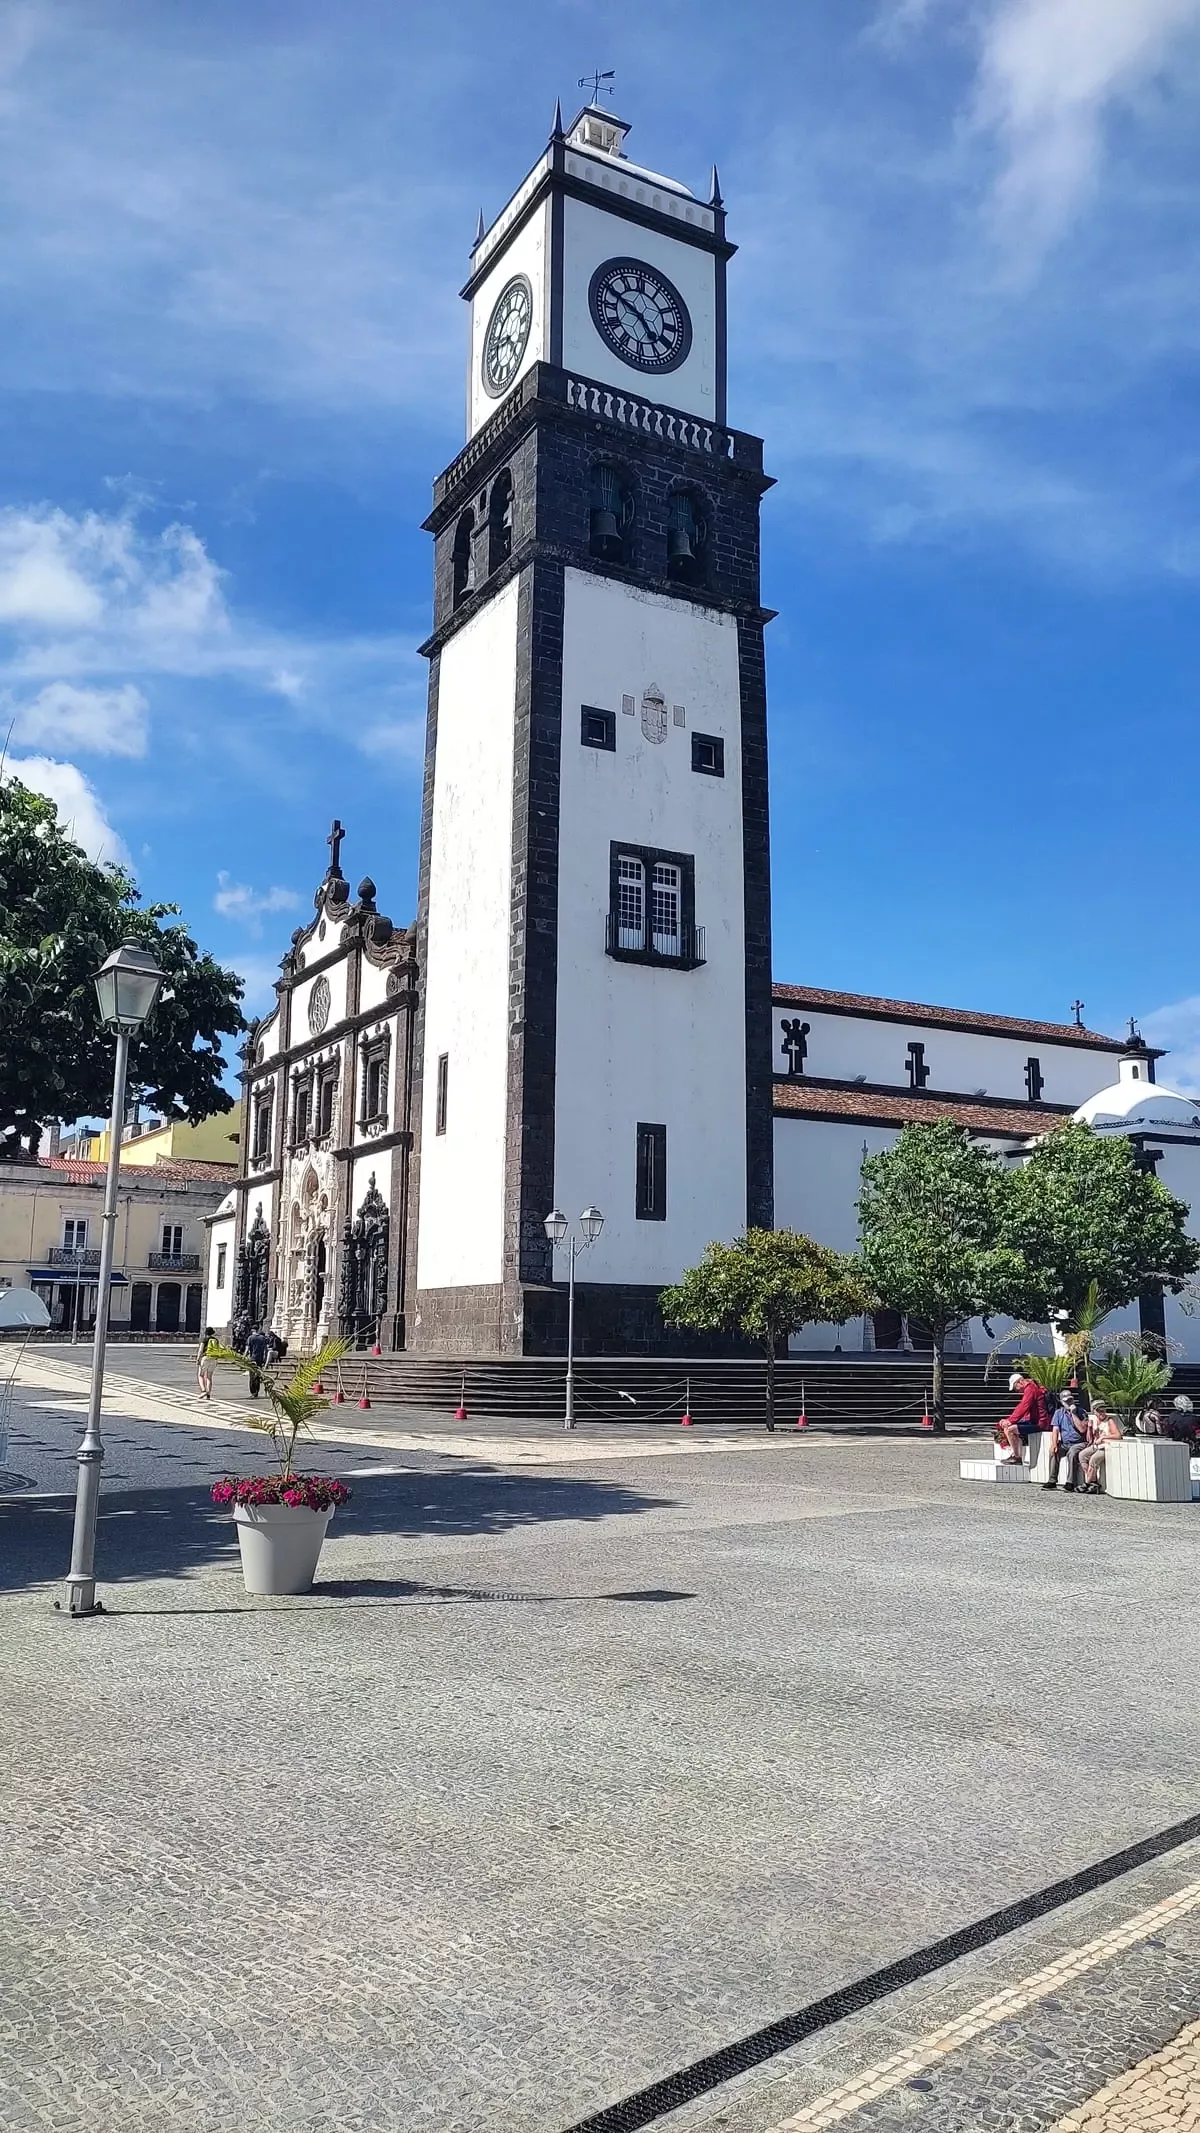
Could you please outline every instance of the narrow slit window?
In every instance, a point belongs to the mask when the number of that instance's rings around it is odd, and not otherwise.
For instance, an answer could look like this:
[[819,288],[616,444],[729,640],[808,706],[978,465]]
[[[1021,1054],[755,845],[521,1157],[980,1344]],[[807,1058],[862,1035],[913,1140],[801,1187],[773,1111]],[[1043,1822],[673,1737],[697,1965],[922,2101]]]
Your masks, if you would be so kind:
[[447,1129],[448,1079],[448,1053],[442,1053],[437,1059],[435,1134],[444,1135]]
[[637,1127],[635,1216],[640,1220],[666,1220],[666,1129],[665,1124],[638,1123]]

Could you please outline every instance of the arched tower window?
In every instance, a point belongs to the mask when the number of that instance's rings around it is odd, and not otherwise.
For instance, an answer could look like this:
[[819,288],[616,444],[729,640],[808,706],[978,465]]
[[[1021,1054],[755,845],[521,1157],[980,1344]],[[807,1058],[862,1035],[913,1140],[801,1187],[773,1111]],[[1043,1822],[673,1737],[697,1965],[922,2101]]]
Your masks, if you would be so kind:
[[708,515],[705,501],[696,491],[686,489],[673,492],[668,501],[667,574],[670,579],[693,586],[705,583],[707,575]]
[[591,468],[589,496],[589,551],[600,560],[623,563],[631,562],[631,541],[635,512],[633,488],[619,469],[603,461]]
[[474,580],[473,561],[474,515],[472,510],[466,510],[459,519],[455,534],[453,549],[453,605],[458,606],[473,588]]
[[511,472],[505,468],[496,478],[492,486],[488,512],[488,570],[490,574],[511,557],[513,536],[513,484]]

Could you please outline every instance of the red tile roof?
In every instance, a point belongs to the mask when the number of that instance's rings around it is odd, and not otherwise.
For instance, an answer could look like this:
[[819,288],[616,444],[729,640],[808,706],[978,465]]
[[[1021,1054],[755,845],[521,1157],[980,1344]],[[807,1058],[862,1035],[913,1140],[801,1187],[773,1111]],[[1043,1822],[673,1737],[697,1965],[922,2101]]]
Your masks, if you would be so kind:
[[817,1010],[965,1030],[996,1035],[1038,1039],[1118,1053],[1125,1049],[1125,1041],[1072,1025],[1060,1025],[874,996],[860,996],[836,991],[774,983],[773,999],[776,1004],[805,1006]]
[[816,1119],[900,1126],[949,1118],[974,1132],[1024,1138],[1045,1133],[1063,1125],[1071,1114],[1012,1103],[960,1102],[908,1092],[821,1086],[798,1077],[774,1080],[774,1112],[780,1116],[801,1115]]
[[[238,1164],[195,1159],[161,1159],[152,1165],[124,1165],[120,1173],[122,1180],[143,1181],[155,1179],[178,1182],[234,1182],[238,1175]],[[106,1174],[107,1164],[58,1155],[37,1157],[37,1166],[64,1173],[73,1180],[84,1183],[102,1180]]]

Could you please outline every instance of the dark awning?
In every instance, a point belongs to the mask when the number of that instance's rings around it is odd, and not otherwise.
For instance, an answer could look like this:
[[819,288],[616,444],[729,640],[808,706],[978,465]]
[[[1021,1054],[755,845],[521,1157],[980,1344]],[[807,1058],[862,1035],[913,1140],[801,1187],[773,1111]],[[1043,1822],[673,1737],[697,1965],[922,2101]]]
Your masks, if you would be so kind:
[[[87,1285],[98,1285],[98,1269],[83,1270],[82,1274],[73,1268],[63,1267],[48,1268],[31,1268],[27,1270],[30,1284],[56,1284],[60,1286]],[[110,1286],[129,1285],[129,1278],[125,1273],[114,1270],[110,1277]]]

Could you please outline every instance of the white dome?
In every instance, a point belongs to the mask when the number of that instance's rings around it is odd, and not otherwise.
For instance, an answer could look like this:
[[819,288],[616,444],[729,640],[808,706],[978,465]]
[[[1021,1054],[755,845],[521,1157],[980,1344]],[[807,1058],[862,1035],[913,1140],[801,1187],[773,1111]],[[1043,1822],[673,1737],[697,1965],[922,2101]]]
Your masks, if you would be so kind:
[[1200,1102],[1147,1079],[1143,1062],[1121,1061],[1121,1080],[1086,1100],[1073,1115],[1076,1121],[1088,1124],[1097,1134],[1164,1135],[1200,1142]]

